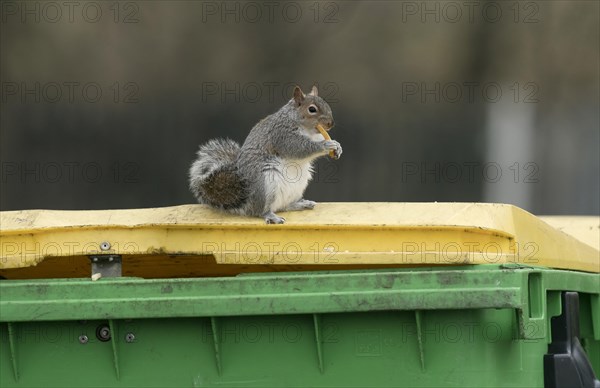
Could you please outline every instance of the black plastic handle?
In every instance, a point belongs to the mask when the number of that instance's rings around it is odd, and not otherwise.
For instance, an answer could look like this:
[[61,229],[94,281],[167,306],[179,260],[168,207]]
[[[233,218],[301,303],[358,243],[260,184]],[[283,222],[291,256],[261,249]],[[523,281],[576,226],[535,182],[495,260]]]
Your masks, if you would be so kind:
[[544,355],[544,384],[546,388],[600,388],[600,382],[595,376],[590,362],[579,340],[579,300],[577,292],[562,292],[562,314],[551,318],[552,341],[548,347],[548,354]]

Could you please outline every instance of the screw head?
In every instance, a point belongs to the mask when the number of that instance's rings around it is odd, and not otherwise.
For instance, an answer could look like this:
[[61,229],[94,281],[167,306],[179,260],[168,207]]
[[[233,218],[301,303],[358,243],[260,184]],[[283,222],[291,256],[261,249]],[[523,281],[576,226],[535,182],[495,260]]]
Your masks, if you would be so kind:
[[80,335],[79,338],[79,342],[82,344],[86,344],[89,340],[87,336],[88,335]]
[[104,251],[109,250],[111,248],[111,244],[109,242],[105,241],[100,244],[100,249]]
[[132,333],[127,333],[125,336],[125,341],[129,343],[132,343],[135,339],[135,335]]
[[105,342],[110,340],[111,338],[111,332],[109,327],[105,325],[102,325],[97,328],[96,332],[96,336],[101,342]]

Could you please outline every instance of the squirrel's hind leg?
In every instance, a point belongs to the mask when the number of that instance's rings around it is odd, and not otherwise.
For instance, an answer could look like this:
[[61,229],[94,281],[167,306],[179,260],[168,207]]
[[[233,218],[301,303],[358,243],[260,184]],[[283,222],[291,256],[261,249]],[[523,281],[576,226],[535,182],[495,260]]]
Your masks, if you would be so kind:
[[301,199],[288,205],[284,210],[285,211],[294,211],[311,210],[315,207],[316,203],[316,202],[304,199]]
[[281,224],[285,223],[285,218],[278,216],[274,213],[271,211],[269,211],[263,215],[263,219],[264,218],[266,223],[269,224]]

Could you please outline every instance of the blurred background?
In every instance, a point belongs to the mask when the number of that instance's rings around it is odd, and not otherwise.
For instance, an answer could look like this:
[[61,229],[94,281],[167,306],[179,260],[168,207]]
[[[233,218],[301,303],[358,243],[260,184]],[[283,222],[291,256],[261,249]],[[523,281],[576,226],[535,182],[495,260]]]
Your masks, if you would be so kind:
[[307,92],[314,83],[332,107],[337,126],[330,133],[345,149],[339,161],[319,160],[314,181],[309,186],[305,197],[317,201],[443,201],[512,203],[536,214],[600,214],[600,153],[599,90],[600,10],[598,1],[479,1],[468,2],[420,1],[307,1],[285,2],[187,1],[93,1],[87,2],[1,1],[0,75],[2,88],[0,141],[1,167],[0,209],[98,209],[155,207],[195,203],[188,188],[187,173],[199,144],[215,137],[229,137],[242,143],[252,126],[265,116],[279,109],[289,98],[296,82]]

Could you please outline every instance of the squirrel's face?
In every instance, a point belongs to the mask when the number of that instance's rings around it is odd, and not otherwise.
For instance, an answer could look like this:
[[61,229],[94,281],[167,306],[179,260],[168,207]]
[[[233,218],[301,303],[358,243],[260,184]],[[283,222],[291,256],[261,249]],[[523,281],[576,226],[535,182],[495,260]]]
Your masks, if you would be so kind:
[[294,91],[293,101],[299,114],[299,118],[301,122],[301,126],[307,129],[312,129],[317,133],[319,133],[316,128],[319,123],[328,131],[334,126],[334,121],[331,109],[328,103],[320,97],[318,95],[318,91],[316,86],[313,87],[310,93],[306,95],[301,91],[300,87],[296,86]]

